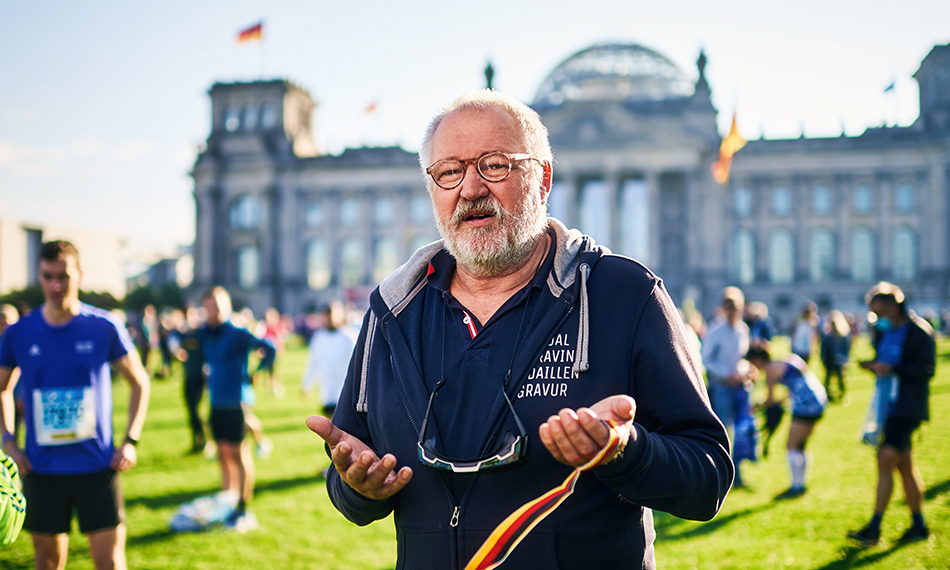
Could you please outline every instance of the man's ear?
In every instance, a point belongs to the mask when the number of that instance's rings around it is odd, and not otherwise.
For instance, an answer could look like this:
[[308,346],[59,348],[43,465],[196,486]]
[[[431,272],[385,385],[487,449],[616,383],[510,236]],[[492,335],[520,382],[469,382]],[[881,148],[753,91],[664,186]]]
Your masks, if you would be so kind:
[[545,162],[541,164],[542,168],[542,173],[540,189],[542,196],[542,202],[546,204],[552,187],[553,181],[552,177],[553,173],[551,162]]

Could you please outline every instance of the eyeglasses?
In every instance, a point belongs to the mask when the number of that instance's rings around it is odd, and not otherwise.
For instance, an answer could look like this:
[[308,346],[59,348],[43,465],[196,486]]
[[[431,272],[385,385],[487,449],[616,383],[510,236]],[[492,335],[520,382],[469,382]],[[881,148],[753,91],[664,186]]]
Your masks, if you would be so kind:
[[470,164],[474,163],[479,174],[484,180],[491,182],[497,182],[505,179],[511,171],[515,161],[526,160],[539,160],[528,154],[510,154],[499,152],[489,152],[476,158],[460,160],[452,159],[445,159],[438,161],[425,170],[431,176],[436,185],[444,189],[453,189],[460,185]]
[[516,437],[511,431],[506,431],[503,435],[499,444],[494,452],[484,457],[472,460],[459,460],[442,457],[435,450],[435,437],[425,440],[426,427],[429,420],[433,402],[439,389],[447,381],[444,379],[437,383],[430,396],[425,416],[422,425],[417,446],[420,465],[457,473],[469,473],[512,466],[526,460],[528,456],[528,436],[506,392],[502,390],[509,409],[517,425],[519,433]]

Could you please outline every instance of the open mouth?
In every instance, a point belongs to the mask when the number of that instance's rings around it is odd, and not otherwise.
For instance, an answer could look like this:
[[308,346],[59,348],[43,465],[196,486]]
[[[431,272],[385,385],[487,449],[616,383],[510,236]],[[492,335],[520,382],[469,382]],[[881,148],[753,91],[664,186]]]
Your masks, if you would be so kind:
[[463,216],[463,221],[475,221],[494,217],[495,216],[494,212],[490,211],[475,211]]

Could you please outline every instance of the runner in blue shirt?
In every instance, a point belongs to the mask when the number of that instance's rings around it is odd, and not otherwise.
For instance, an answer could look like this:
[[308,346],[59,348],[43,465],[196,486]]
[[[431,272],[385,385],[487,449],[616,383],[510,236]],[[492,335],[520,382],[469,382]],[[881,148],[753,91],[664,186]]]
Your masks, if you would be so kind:
[[237,496],[236,507],[224,522],[227,528],[241,532],[255,529],[257,525],[254,515],[246,510],[252,497],[255,477],[254,465],[249,443],[245,441],[246,421],[243,403],[251,383],[248,371],[248,358],[251,351],[264,350],[264,355],[257,370],[265,369],[272,364],[277,350],[269,341],[258,338],[247,330],[236,326],[230,322],[232,307],[230,295],[224,287],[214,287],[202,296],[202,304],[207,313],[207,325],[198,330],[205,361],[210,367],[208,384],[211,406],[211,427],[218,449],[218,456],[222,471],[222,489]]
[[[137,462],[136,446],[144,424],[149,397],[150,382],[125,328],[104,311],[79,302],[79,288],[82,275],[77,249],[66,240],[44,243],[39,254],[39,279],[46,302],[6,330],[0,361],[0,419],[3,429],[3,451],[15,461],[23,479],[24,492],[29,506],[24,526],[32,535],[38,568],[64,568],[72,510],[76,510],[80,529],[89,539],[90,551],[96,568],[126,569],[124,507],[117,473],[132,468]],[[111,367],[115,367],[130,383],[129,421],[121,445],[113,445]],[[26,436],[25,450],[21,450],[12,434],[14,412],[12,371],[17,368],[21,371],[19,381],[24,387]]]

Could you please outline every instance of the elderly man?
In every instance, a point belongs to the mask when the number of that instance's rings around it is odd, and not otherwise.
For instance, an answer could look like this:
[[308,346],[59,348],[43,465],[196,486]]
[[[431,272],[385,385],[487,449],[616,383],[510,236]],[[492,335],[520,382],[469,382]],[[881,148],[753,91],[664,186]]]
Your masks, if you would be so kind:
[[[733,477],[726,432],[712,412],[676,310],[659,279],[639,263],[615,255],[545,214],[553,161],[546,130],[536,113],[521,103],[490,90],[460,97],[433,120],[424,139],[420,155],[443,241],[424,247],[373,292],[333,423],[319,415],[308,418],[308,426],[327,442],[333,464],[327,484],[332,503],[351,521],[363,525],[395,512],[400,568],[464,568],[494,527],[520,506],[546,492],[597,455],[611,436],[608,420],[623,434],[623,452],[578,477],[573,496],[532,530],[503,566],[511,568],[654,568],[652,508],[703,521],[717,514]],[[541,445],[527,446],[537,432]]]

